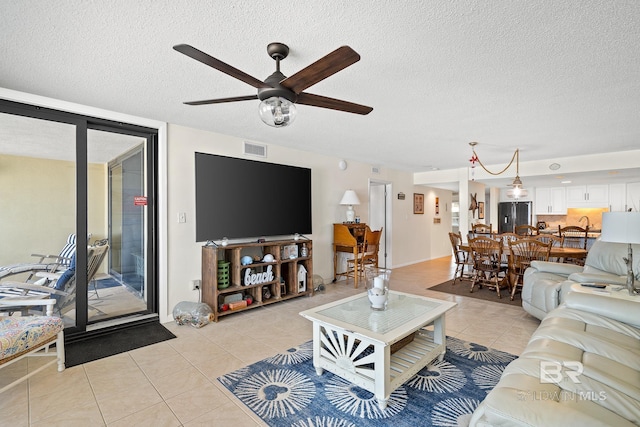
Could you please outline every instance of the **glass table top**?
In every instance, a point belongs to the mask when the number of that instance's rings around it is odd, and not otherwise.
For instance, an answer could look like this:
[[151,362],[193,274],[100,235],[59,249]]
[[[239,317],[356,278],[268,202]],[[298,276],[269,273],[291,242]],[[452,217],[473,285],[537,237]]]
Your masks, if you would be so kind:
[[410,321],[426,314],[442,305],[438,302],[404,294],[396,294],[392,292],[389,296],[387,309],[383,311],[375,311],[371,309],[367,294],[315,312],[323,316],[381,334],[386,333],[405,324]]

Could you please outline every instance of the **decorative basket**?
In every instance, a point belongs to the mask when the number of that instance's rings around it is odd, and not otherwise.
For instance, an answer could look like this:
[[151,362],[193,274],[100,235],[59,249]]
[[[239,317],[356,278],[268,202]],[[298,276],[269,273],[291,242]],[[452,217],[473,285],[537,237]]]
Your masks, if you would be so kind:
[[229,273],[230,267],[230,263],[223,260],[219,260],[218,263],[217,278],[218,286],[217,284],[218,289],[224,289],[230,286],[230,278]]
[[391,353],[392,354],[404,347],[406,345],[410,343],[414,340],[416,333],[417,332],[413,332],[413,333],[393,344],[392,344],[390,349]]

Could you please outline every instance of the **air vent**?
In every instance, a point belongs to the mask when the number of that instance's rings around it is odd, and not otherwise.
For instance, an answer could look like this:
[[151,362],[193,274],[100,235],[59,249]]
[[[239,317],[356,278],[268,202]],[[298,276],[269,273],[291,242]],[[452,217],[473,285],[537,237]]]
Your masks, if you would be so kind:
[[260,157],[267,158],[267,146],[262,144],[252,143],[245,141],[244,144],[244,154]]
[[374,166],[371,168],[371,172],[374,174],[380,174],[380,168],[378,166]]

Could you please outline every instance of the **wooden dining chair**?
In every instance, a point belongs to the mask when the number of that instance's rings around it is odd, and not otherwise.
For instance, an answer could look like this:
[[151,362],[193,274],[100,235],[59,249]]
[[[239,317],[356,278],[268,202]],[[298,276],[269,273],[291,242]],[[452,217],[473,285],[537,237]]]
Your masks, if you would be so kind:
[[379,251],[380,243],[383,227],[378,230],[372,230],[367,226],[365,231],[364,244],[361,257],[361,267],[360,271],[361,277],[366,266],[372,266],[377,268],[379,265]]
[[534,236],[539,234],[539,229],[536,227],[529,225],[516,225],[514,228],[514,233],[519,235],[522,236]]
[[[567,226],[563,227],[559,226],[558,235],[563,238],[563,247],[583,249],[586,250],[588,242],[588,225],[585,229],[579,226]],[[565,258],[563,262],[579,265],[584,265],[584,258]]]
[[[472,277],[472,270],[473,264],[469,252],[461,248],[462,242],[462,237],[460,233],[448,232],[456,266],[453,281],[454,286],[458,280],[471,279]],[[465,275],[465,266],[467,268],[467,272]]]
[[482,236],[469,239],[469,245],[473,261],[474,273],[470,292],[473,292],[476,285],[480,287],[485,286],[496,290],[499,299],[501,298],[500,289],[504,287],[508,287],[507,272],[507,267],[502,263],[503,246],[501,241],[487,237]]
[[333,244],[334,256],[334,282],[336,281],[338,276],[345,276],[347,280],[352,276],[354,280],[354,287],[358,288],[358,275],[353,273],[359,268],[357,264],[350,270],[347,263],[347,271],[338,273],[338,253],[345,253],[353,257],[350,259],[358,259],[359,261],[358,255],[361,250],[362,246],[351,233],[348,227],[342,224],[334,224]]
[[[508,268],[510,264],[510,260],[509,245],[510,242],[515,241],[523,237],[513,232],[506,232],[499,235],[501,242],[503,247],[502,260],[503,267]],[[511,277],[508,276],[509,281],[511,281]],[[512,284],[510,282],[509,285],[511,288]]]
[[548,261],[551,247],[551,241],[545,243],[537,239],[529,238],[523,238],[509,242],[510,260],[509,271],[511,286],[511,300],[513,300],[517,289],[522,287],[524,273],[530,266],[531,262],[535,260],[542,261]]
[[[532,237],[544,243],[550,243],[550,248],[559,247],[563,247],[564,243],[564,238],[562,237],[550,234],[539,234]],[[560,262],[560,258],[550,256],[548,261],[555,262]]]
[[346,277],[354,277],[363,278],[365,264],[366,265],[378,267],[378,255],[380,240],[382,232],[382,228],[379,230],[373,231],[366,225],[362,243],[357,245],[353,258],[347,259],[347,268]]
[[514,241],[519,239],[523,237],[513,232],[506,232],[499,235],[500,239],[501,238],[503,246],[508,248],[509,243],[510,241]]
[[473,224],[471,228],[470,234],[474,235],[471,237],[477,237],[481,235],[488,235],[492,234],[492,226],[490,223],[489,225],[483,224],[477,223],[479,224]]

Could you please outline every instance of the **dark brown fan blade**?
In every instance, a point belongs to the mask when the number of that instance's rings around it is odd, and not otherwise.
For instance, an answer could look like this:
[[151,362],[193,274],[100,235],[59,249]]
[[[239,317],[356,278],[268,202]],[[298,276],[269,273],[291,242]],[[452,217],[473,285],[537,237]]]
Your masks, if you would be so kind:
[[248,95],[250,96],[245,96],[226,98],[215,99],[198,101],[184,102],[184,104],[191,105],[200,105],[213,104],[231,102],[239,101],[252,100],[258,99],[258,95]]
[[280,82],[281,86],[285,87],[299,94],[304,90],[360,60],[360,55],[348,46],[342,46],[319,60]]
[[270,86],[259,80],[207,54],[189,45],[184,44],[180,44],[173,47],[176,51],[180,52],[194,59],[248,84],[256,88],[268,88]]
[[301,104],[318,107],[353,113],[358,114],[365,115],[371,112],[374,108],[366,106],[323,96],[315,95],[304,92],[299,94],[296,103]]

